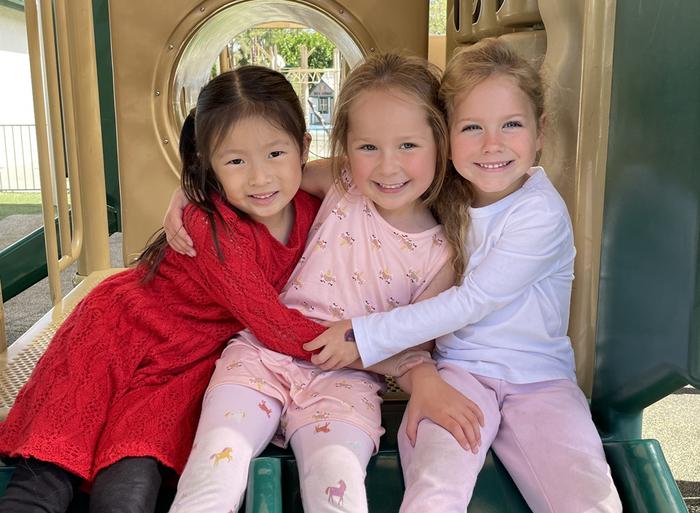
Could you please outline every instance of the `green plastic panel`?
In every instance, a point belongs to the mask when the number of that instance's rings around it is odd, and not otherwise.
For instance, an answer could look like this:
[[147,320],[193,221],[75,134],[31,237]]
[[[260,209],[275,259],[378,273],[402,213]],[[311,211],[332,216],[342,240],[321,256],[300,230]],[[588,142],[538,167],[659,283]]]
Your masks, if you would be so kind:
[[24,0],[0,0],[0,6],[7,7],[16,10],[20,11],[24,11]]
[[660,446],[656,440],[635,440],[624,442],[609,442],[604,444],[606,456],[611,467],[612,475],[620,494],[623,506],[623,511],[639,513],[688,513],[687,509],[677,485],[673,478]]
[[93,19],[95,38],[97,76],[98,82],[101,125],[106,193],[108,209],[114,211],[109,213],[109,234],[121,231],[121,220],[120,216],[121,206],[117,147],[113,81],[109,15],[109,0],[93,0]]
[[2,293],[3,301],[7,301],[47,276],[46,252],[44,238],[44,231],[43,227],[36,230],[0,252],[0,280],[2,284]]
[[[3,301],[7,301],[43,279],[48,275],[44,234],[44,229],[42,226],[0,252],[0,280],[2,284],[2,291]],[[118,212],[114,209],[108,207],[107,215],[110,233],[116,231],[119,219]],[[58,234],[58,223],[56,219],[56,229]]]
[[282,511],[282,489],[281,468],[282,460],[278,458],[258,458],[251,462],[249,483],[246,492],[246,513],[250,511],[266,511],[271,512],[278,511]]
[[618,0],[617,4],[601,265],[595,376],[591,407],[596,423],[606,439],[619,440],[640,438],[642,409],[688,383],[700,385],[700,347],[698,325],[700,318],[700,164],[700,60],[696,58],[696,49],[700,48],[700,32],[696,29],[700,14],[700,2],[659,2],[655,0]]
[[11,478],[14,468],[5,466],[0,463],[0,495],[4,494],[5,489]]

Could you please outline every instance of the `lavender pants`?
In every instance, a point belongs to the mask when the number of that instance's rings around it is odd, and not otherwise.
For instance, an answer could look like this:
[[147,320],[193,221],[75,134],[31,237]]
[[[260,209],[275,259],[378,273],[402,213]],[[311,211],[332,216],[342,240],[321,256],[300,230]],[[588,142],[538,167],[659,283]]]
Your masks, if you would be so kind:
[[622,512],[622,507],[605,458],[600,438],[593,423],[585,396],[576,384],[566,379],[526,384],[512,384],[505,381],[471,374],[456,366],[442,363],[437,367],[443,379],[479,405],[484,415],[485,425],[481,431],[481,447],[477,454],[463,450],[449,432],[428,420],[424,420],[419,424],[416,446],[412,447],[405,433],[405,416],[399,434],[399,447],[406,488],[400,513],[433,511],[464,513],[472,495],[477,476],[483,465],[488,447],[492,447],[534,513]]

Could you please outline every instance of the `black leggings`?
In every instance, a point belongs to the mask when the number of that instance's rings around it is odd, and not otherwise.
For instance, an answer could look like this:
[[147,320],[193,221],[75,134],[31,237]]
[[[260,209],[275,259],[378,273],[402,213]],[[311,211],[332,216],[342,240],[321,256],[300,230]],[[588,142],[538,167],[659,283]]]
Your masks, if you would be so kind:
[[[158,462],[151,457],[125,458],[99,472],[94,482],[90,499],[90,513],[154,513],[161,480],[161,476]],[[4,494],[0,499],[0,513],[64,513],[72,500],[75,488],[80,482],[80,478],[53,464],[33,459],[17,459],[10,462],[16,467],[12,478]]]

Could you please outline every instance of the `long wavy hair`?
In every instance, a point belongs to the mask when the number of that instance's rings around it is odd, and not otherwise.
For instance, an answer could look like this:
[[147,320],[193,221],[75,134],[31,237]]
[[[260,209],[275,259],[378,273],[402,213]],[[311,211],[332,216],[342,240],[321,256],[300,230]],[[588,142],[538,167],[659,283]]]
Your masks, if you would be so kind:
[[[539,125],[544,109],[544,90],[543,81],[539,73],[510,46],[496,38],[486,38],[454,55],[447,64],[440,89],[440,96],[447,110],[448,124],[451,124],[457,98],[466,96],[480,83],[494,74],[501,74],[512,78],[532,103],[538,125],[538,130],[543,129]],[[443,189],[444,193],[433,208],[443,224],[446,238],[456,250],[453,265],[461,282],[464,268],[469,256],[466,252],[466,242],[469,220],[468,210],[473,202],[474,192],[471,183],[460,175],[450,161]]]

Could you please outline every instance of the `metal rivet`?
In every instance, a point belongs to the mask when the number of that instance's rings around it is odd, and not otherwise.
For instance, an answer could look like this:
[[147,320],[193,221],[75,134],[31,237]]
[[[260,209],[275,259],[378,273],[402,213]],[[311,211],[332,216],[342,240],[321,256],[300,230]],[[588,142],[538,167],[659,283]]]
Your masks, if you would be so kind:
[[339,14],[343,15],[345,12],[345,10],[343,9],[339,9]]
[[375,52],[375,48],[373,47],[371,47],[370,50],[370,52]]
[[169,144],[169,139],[165,138],[163,139],[162,140],[163,144],[167,144],[165,145]]
[[174,49],[174,45],[173,44],[169,44],[168,46],[168,50],[172,50]]
[[160,96],[161,92],[158,90],[155,91],[155,96]]
[[200,10],[200,12],[205,12],[205,7],[202,7],[198,10]]

